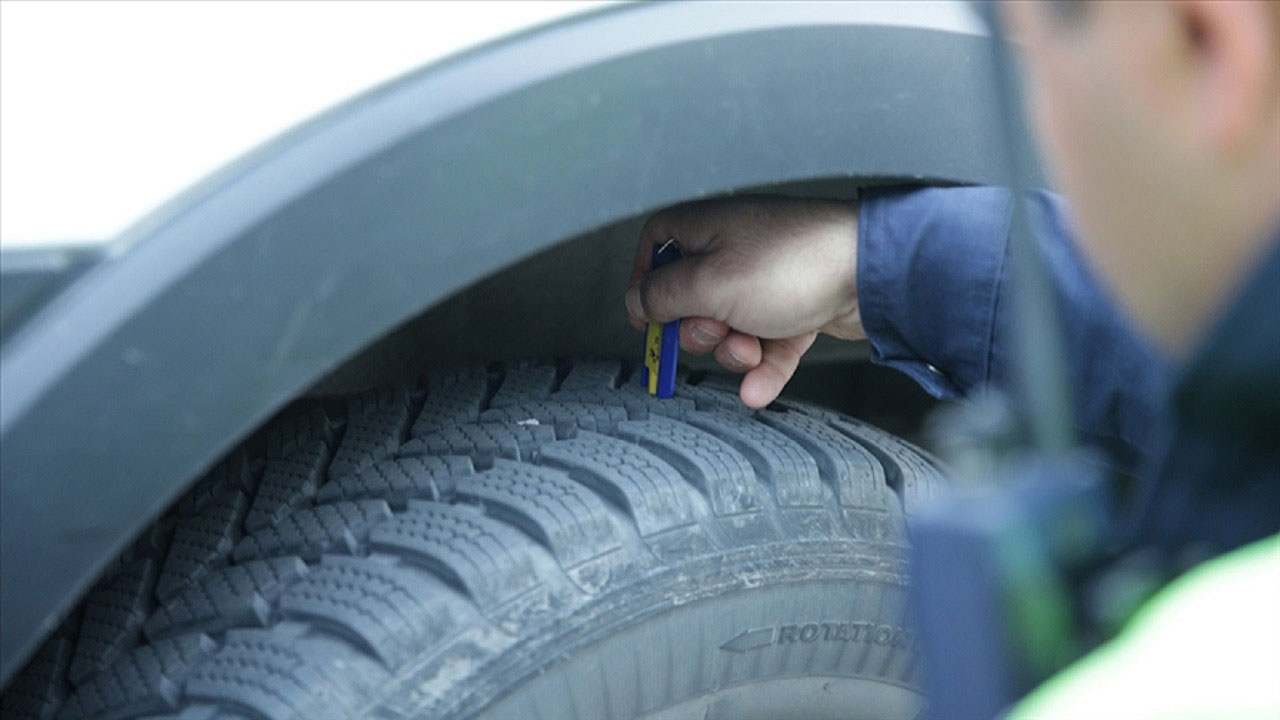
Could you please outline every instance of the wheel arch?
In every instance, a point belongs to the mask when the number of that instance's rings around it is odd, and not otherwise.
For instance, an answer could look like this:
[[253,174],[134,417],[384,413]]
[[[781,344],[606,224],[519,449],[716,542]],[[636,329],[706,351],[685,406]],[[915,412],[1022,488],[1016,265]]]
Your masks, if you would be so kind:
[[727,14],[713,5],[664,3],[617,8],[536,29],[412,73],[322,115],[229,166],[128,231],[99,261],[25,321],[5,344],[0,369],[0,548],[0,681],[6,681],[114,555],[203,471],[280,407],[379,337],[477,281],[572,236],[673,202],[781,181],[846,178],[957,183],[999,181],[1005,168],[983,37],[961,2],[895,22],[879,4],[744,5]]

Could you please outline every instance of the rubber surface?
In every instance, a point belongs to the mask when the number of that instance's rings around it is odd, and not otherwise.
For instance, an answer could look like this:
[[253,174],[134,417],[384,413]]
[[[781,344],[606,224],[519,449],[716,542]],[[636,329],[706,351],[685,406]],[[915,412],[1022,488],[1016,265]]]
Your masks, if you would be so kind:
[[4,693],[0,713],[7,718],[231,717],[278,718],[431,717],[752,717],[752,708],[797,707],[813,717],[838,716],[913,716],[918,709],[911,632],[904,621],[903,512],[936,490],[941,477],[930,457],[862,422],[788,401],[753,414],[740,405],[732,389],[682,382],[672,400],[649,398],[617,361],[512,364],[434,374],[418,388],[398,388],[292,406],[200,481],[122,556]]

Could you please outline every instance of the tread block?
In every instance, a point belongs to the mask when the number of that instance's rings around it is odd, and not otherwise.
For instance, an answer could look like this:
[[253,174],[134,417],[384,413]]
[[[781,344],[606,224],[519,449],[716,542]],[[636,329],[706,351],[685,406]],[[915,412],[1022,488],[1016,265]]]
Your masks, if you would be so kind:
[[303,450],[315,440],[330,442],[334,439],[334,431],[335,423],[320,405],[308,405],[290,410],[287,414],[275,423],[269,426],[264,442],[264,457],[269,460],[289,457]]
[[769,410],[781,410],[786,412],[795,413],[816,419],[823,423],[843,417],[838,413],[825,408],[797,401],[781,396],[770,405]]
[[15,677],[0,700],[0,717],[17,720],[45,720],[54,716],[66,697],[68,690],[65,679],[73,654],[73,642],[63,635],[57,635],[46,642],[19,675]]
[[816,461],[804,448],[784,435],[747,415],[721,410],[712,412],[700,412],[690,415],[686,422],[730,444],[750,461],[758,476],[772,485],[779,505],[785,507],[825,507],[828,491],[822,484]]
[[305,579],[289,588],[280,600],[281,612],[287,616],[307,619],[338,627],[356,637],[389,667],[394,668],[406,661],[416,652],[442,639],[451,624],[451,615],[443,598],[453,594],[446,587],[422,571],[370,558],[326,556]]
[[315,494],[323,479],[330,452],[328,442],[322,438],[312,438],[308,440],[301,440],[285,455],[267,459],[257,493],[245,519],[245,529],[251,532],[275,523],[295,508],[306,503]]
[[413,408],[417,401],[417,395],[397,388],[361,393],[349,400],[346,428],[329,468],[329,478],[336,479],[354,473],[392,456],[396,453],[410,426]]
[[60,720],[79,720],[83,718],[122,718],[176,710],[178,706],[182,680],[192,667],[211,654],[217,645],[205,634],[189,634],[137,647],[76,690],[58,716]]
[[726,387],[709,382],[705,382],[698,385],[680,385],[677,391],[680,397],[692,400],[699,411],[725,411],[749,416],[753,411],[740,400],[736,387]]
[[799,413],[764,410],[757,414],[759,420],[797,442],[814,458],[827,484],[834,488],[841,505],[847,507],[861,507],[882,510],[886,510],[885,484],[885,472],[880,462],[860,444],[838,432],[813,416]]
[[561,472],[550,468],[498,460],[491,469],[459,481],[457,491],[458,497],[481,501],[489,515],[519,527],[549,549],[564,570],[620,547],[621,541],[609,518],[608,510],[600,498]]
[[244,538],[235,548],[233,555],[237,562],[243,563],[253,559],[290,555],[296,555],[308,561],[316,561],[324,553],[354,553],[361,547],[373,527],[391,517],[391,509],[385,501],[379,500],[334,502],[297,511],[285,517],[279,524],[263,529]]
[[661,459],[629,442],[591,432],[582,432],[577,437],[548,444],[541,449],[540,464],[565,471],[573,479],[620,507],[633,518],[642,536],[648,536],[695,523],[696,496],[676,469]]
[[836,430],[865,446],[868,451],[880,459],[886,470],[888,485],[901,495],[905,509],[914,509],[918,503],[931,499],[942,492],[945,481],[941,473],[924,452],[908,445],[894,436],[869,424],[849,418],[843,418],[829,422]]
[[194,705],[187,705],[177,713],[172,713],[156,716],[148,716],[145,720],[254,720],[248,716],[238,712],[208,704],[196,704]]
[[737,398],[741,381],[739,376],[734,375],[712,374],[708,374],[699,382],[695,386],[716,391]]
[[413,426],[411,436],[417,437],[457,424],[477,422],[481,409],[488,394],[489,379],[486,370],[478,365],[430,374],[428,380],[428,391],[425,404]]
[[233,453],[196,482],[178,502],[176,508],[176,514],[181,517],[192,515],[200,511],[208,504],[224,497],[230,489],[237,489],[246,494],[252,492],[253,478],[247,453],[242,448]]
[[427,568],[453,586],[467,593],[481,608],[491,608],[511,599],[534,583],[538,576],[532,556],[533,543],[513,527],[484,516],[478,509],[423,501],[410,501],[407,511],[376,527],[370,537],[371,546],[376,549],[404,555]]
[[106,666],[133,645],[139,635],[148,613],[150,591],[156,575],[156,563],[147,557],[128,564],[104,584],[91,592],[86,603],[75,651],[70,667],[69,678],[73,684],[78,685]]
[[171,597],[210,569],[223,563],[240,535],[240,522],[248,503],[245,495],[239,488],[227,488],[221,497],[207,504],[199,514],[181,518],[174,527],[173,539],[156,587],[156,595],[162,600]]
[[571,437],[579,429],[597,432],[609,432],[619,423],[628,419],[626,411],[623,407],[591,405],[573,402],[539,401],[523,401],[489,409],[480,415],[481,422],[505,424],[528,424],[529,419],[554,427],[557,435],[561,437]]
[[477,468],[487,468],[499,457],[514,460],[529,460],[535,458],[539,446],[555,440],[554,428],[543,425],[530,425],[479,423],[453,426],[416,438],[405,444],[401,455],[425,454],[430,455],[465,455],[470,457]]
[[441,500],[452,493],[456,475],[472,475],[474,469],[471,459],[465,456],[444,455],[440,456],[410,456],[384,461],[324,486],[316,496],[319,501],[326,502],[375,498],[384,500],[401,508],[408,499],[422,499]]
[[151,526],[143,530],[136,539],[121,555],[118,560],[121,565],[139,558],[148,557],[159,562],[163,560],[169,549],[172,539],[172,531],[178,519],[177,515],[173,513],[166,513],[155,520]]
[[521,363],[508,366],[501,385],[489,403],[489,407],[499,407],[524,402],[548,399],[554,389],[557,377],[557,371],[555,365],[548,363]]
[[320,717],[355,717],[368,698],[356,689],[357,684],[379,685],[388,679],[376,661],[352,652],[350,644],[338,639],[309,634],[306,626],[296,623],[284,623],[270,629],[233,630],[229,632],[223,645],[191,672],[184,685],[187,699],[217,703],[231,702],[251,709],[256,716],[277,720]]
[[676,468],[708,498],[716,515],[723,516],[760,511],[761,502],[758,496],[754,471],[747,459],[722,440],[688,424],[664,418],[653,418],[645,421],[630,421],[620,424],[617,432],[618,436],[636,443],[659,456]]
[[268,560],[254,560],[208,573],[157,609],[143,627],[146,635],[152,641],[190,631],[217,633],[232,627],[267,624],[270,614],[270,605],[285,587],[307,573],[307,566],[298,557],[282,557]]
[[621,363],[614,360],[579,360],[574,363],[561,383],[560,392],[586,391],[592,392],[612,390],[618,386],[622,371]]
[[557,401],[583,403],[597,405],[624,407],[630,420],[645,420],[651,417],[665,417],[675,419],[682,419],[698,408],[692,399],[683,396],[684,386],[678,384],[675,397],[663,399],[652,396],[636,380],[627,383],[616,389],[596,390],[563,390],[555,396]]
[[636,373],[632,381],[620,386],[613,394],[627,407],[631,420],[645,419],[654,416],[676,419],[682,419],[698,408],[692,398],[684,397],[685,385],[677,384],[674,397],[662,399],[649,394],[646,388],[639,383],[640,373]]

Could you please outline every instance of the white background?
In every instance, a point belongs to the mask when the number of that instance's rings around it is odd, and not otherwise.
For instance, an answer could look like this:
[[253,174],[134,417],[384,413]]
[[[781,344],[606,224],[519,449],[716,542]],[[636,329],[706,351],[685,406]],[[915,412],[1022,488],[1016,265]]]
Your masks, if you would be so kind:
[[599,4],[521,0],[514,2],[33,2],[0,1],[0,242],[8,246],[54,242],[107,240],[178,192],[261,142],[364,89],[474,44]]

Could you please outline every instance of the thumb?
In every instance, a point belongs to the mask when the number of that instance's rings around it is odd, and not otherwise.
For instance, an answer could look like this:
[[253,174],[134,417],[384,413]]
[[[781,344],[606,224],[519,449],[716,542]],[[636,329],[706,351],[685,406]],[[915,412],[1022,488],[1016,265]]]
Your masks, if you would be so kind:
[[717,287],[706,279],[704,269],[706,256],[692,256],[683,258],[660,268],[649,271],[628,289],[625,300],[628,313],[634,318],[642,322],[665,323],[682,317],[699,316],[720,319],[714,311],[719,303],[715,303]]

